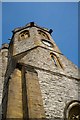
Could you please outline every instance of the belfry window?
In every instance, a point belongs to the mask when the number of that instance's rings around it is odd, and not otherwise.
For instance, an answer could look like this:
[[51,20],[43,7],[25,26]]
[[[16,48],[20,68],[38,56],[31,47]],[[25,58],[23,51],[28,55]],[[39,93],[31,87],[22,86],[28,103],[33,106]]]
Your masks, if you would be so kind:
[[38,34],[44,39],[49,39],[48,35],[44,32],[42,30],[38,30]]
[[19,34],[19,40],[23,40],[28,38],[29,37],[30,37],[29,31],[27,30],[24,31]]
[[62,68],[62,66],[60,62],[58,57],[53,53],[51,51],[50,55],[52,59],[55,66],[58,67]]

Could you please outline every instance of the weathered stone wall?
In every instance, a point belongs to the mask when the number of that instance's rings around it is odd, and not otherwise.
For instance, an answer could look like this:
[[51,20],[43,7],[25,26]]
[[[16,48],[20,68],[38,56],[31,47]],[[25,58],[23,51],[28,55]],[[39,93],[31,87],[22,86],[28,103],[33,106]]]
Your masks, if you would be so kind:
[[0,103],[1,105],[2,93],[2,52],[0,50]]
[[1,120],[2,107],[1,105],[2,99],[2,54],[0,50],[0,120]]
[[2,94],[3,90],[4,78],[7,66],[8,54],[8,44],[3,44],[1,49],[0,50],[0,117],[2,113],[2,104],[1,106],[2,102]]
[[53,51],[49,50],[45,49],[46,48],[37,47],[37,48],[30,51],[26,53],[27,54],[20,59],[20,56],[18,59],[20,60],[17,60],[21,63],[23,63],[31,65],[39,68],[42,69],[48,70],[58,74],[58,73],[61,74],[65,75],[66,76],[73,77],[79,79],[79,75],[77,67],[63,55],[61,54],[59,54],[54,51],[52,52],[55,53],[57,55],[60,61],[63,66],[63,69],[59,67],[56,67],[54,64],[53,60],[50,55],[50,53]]
[[[60,68],[55,66],[53,61],[50,56],[50,53],[51,51],[40,47],[37,47],[37,48],[28,52],[21,58],[19,58],[18,62],[22,64],[24,63],[26,65],[30,65],[34,67],[38,73],[38,76],[41,90],[43,101],[45,112],[47,118],[55,118],[59,117],[60,118],[64,118],[64,110],[66,106],[67,103],[73,100],[79,100],[79,82],[78,70],[76,66],[64,56],[62,54],[58,54],[58,52],[57,55],[60,61],[63,66],[63,68]],[[56,52],[53,51],[55,53],[56,55]]]
[[[13,55],[21,54],[21,53],[31,49],[37,46],[41,46],[46,48],[47,50],[48,46],[45,46],[41,41],[42,38],[41,37],[38,33],[38,29],[34,27],[31,28],[23,29],[25,30],[29,30],[30,34],[30,37],[26,39],[21,41],[19,40],[19,36],[20,32],[23,32],[21,31],[20,31],[15,34],[14,35],[14,44],[13,51]],[[47,34],[48,34],[49,38],[50,38],[49,41],[51,41],[53,43],[54,47],[55,47],[55,51],[60,52],[59,48],[58,48],[52,38],[49,33],[44,32]],[[52,51],[54,48],[50,48]]]
[[43,101],[44,105],[45,113],[48,119],[49,118],[55,118],[59,117],[60,118],[64,118],[64,109],[67,103],[73,100],[78,100],[78,81],[74,79],[70,79],[66,77],[58,75],[54,74],[56,75],[43,71],[37,70],[38,74],[39,81],[42,94]]
[[8,94],[8,98],[7,109],[7,113],[6,117],[9,118],[22,118],[23,116],[22,101],[22,86],[21,75],[21,71],[17,69],[15,69],[11,76],[11,79],[9,79]]
[[[79,82],[80,80],[79,75],[78,68],[61,53],[57,46],[51,37],[49,33],[45,31],[49,38],[48,41],[49,41],[53,44],[53,48],[48,45],[43,44],[41,40],[42,38],[38,32],[39,27],[24,27],[24,29],[19,30],[15,33],[14,34],[12,38],[12,42],[9,47],[9,60],[7,57],[8,49],[2,49],[0,54],[3,54],[2,60],[0,57],[0,62],[2,62],[2,66],[1,64],[0,67],[2,70],[0,74],[1,75],[2,74],[1,80],[1,87],[2,85],[3,80],[4,82],[5,71],[6,73],[4,89],[4,93],[3,98],[5,94],[8,96],[4,98],[4,112],[8,113],[6,114],[8,118],[23,118],[25,110],[22,108],[26,108],[24,106],[25,101],[23,97],[24,96],[26,95],[23,85],[23,78],[25,82],[24,87],[26,83],[27,88],[28,106],[28,110],[30,114],[29,116],[37,118],[39,113],[39,116],[44,117],[44,109],[47,118],[58,118],[56,117],[63,118],[64,116],[64,109],[67,103],[73,100],[79,100]],[[19,33],[25,30],[29,30],[30,34],[29,38],[23,40],[19,40]],[[28,71],[28,68],[26,68],[26,79],[24,79],[20,70],[21,70],[20,66],[32,67],[31,71]],[[55,65],[50,53],[54,53],[57,57],[62,66],[57,66]],[[7,112],[5,109],[5,103],[7,106]],[[37,71],[35,75],[33,69]],[[36,99],[39,94],[40,99]],[[6,102],[6,98],[8,97],[8,99],[7,104]],[[8,91],[8,95],[5,92]],[[8,66],[7,63],[7,58],[8,60]],[[42,98],[43,100],[43,105],[42,102]],[[16,113],[15,109],[16,110],[18,111]],[[43,106],[44,104],[44,108],[43,110]],[[2,89],[0,86],[1,90],[3,90]],[[3,47],[6,48],[6,46]],[[7,67],[7,72],[6,70]],[[2,96],[2,91],[1,94]]]
[[38,77],[37,72],[33,69],[35,68],[31,68],[31,69],[27,67],[26,68],[27,72],[26,70],[26,77],[25,75],[26,79],[25,77],[26,85],[26,92],[27,90],[26,94],[27,93],[28,107],[28,114],[29,118],[39,119],[43,120],[40,118],[45,118],[46,117],[45,114],[43,103],[43,101],[41,91]]

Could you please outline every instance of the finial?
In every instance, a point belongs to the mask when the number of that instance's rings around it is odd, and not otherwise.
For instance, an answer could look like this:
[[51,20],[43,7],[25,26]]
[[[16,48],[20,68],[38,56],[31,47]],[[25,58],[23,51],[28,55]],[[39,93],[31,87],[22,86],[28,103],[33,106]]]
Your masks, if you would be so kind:
[[51,28],[49,31],[50,35],[53,31]]
[[30,26],[33,27],[34,26],[34,22],[30,22]]

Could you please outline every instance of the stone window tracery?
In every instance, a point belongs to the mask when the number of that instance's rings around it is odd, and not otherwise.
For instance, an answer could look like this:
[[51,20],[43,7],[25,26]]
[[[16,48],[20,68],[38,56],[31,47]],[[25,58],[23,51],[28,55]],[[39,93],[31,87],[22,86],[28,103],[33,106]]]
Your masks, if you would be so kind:
[[19,34],[19,40],[23,40],[28,38],[29,37],[30,37],[29,31],[27,30],[23,31]]
[[44,32],[42,30],[38,30],[38,34],[44,39],[49,39],[48,35]]
[[57,58],[57,54],[56,56],[55,54],[51,52],[50,55],[53,61],[55,66],[58,67],[62,68],[62,66],[58,57]]
[[80,120],[80,101],[76,100],[72,101],[71,101],[67,106],[65,110],[65,120]]

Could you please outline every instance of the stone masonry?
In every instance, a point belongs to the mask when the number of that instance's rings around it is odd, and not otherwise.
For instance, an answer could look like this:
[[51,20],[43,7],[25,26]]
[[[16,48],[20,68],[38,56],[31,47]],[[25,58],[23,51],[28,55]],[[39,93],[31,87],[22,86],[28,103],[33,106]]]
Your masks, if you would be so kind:
[[[25,118],[33,118],[39,120],[45,118],[43,119],[56,120],[79,120],[80,118],[80,91],[79,87],[80,83],[79,70],[74,64],[63,55],[54,41],[51,36],[52,29],[49,30],[45,28],[40,27],[33,22],[30,23],[23,27],[17,28],[13,30],[13,35],[9,45],[5,44],[2,47],[0,51],[0,102],[0,106],[3,100],[2,109],[2,113],[1,111],[2,118],[21,118],[22,120]],[[3,97],[2,94],[2,90],[3,92]]]
[[2,97],[3,87],[5,74],[7,66],[8,54],[8,44],[3,44],[1,49],[0,50],[0,117],[1,119],[2,109]]

